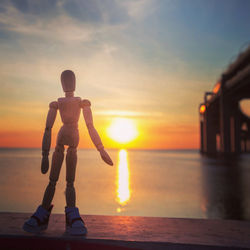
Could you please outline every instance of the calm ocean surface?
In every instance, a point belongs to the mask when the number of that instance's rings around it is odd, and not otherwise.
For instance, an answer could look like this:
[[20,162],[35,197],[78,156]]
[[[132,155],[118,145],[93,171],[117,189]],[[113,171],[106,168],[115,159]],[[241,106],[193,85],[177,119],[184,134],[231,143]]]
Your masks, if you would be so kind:
[[[194,218],[214,218],[250,220],[250,155],[245,154],[237,158],[218,159],[208,158],[200,155],[198,151],[192,150],[162,151],[108,150],[114,162],[114,167],[107,166],[101,159],[97,151],[80,149],[78,153],[78,161],[75,184],[77,197],[77,204],[82,214],[119,215],[149,216]],[[41,149],[0,149],[0,211],[23,212],[33,212],[41,202],[44,191],[48,183],[48,172],[45,176],[40,173]],[[64,192],[65,188],[65,164],[64,162],[61,172],[53,202],[54,206],[53,213],[63,213],[65,204]]]

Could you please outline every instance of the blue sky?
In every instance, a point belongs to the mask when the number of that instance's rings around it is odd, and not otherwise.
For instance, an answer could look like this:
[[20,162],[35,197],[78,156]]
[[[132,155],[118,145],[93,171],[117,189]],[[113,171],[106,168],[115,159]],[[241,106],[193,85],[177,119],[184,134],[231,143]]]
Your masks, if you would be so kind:
[[[121,1],[115,0],[70,0],[37,1],[31,0],[2,0],[0,4],[0,44],[1,60],[0,74],[2,80],[0,98],[2,119],[0,126],[2,130],[8,123],[17,124],[23,119],[40,129],[41,117],[47,110],[47,103],[63,94],[60,86],[59,77],[62,70],[69,68],[75,71],[77,78],[77,94],[92,101],[97,116],[103,116],[111,110],[133,112],[141,117],[152,117],[152,121],[170,129],[178,128],[182,125],[194,133],[198,134],[198,105],[202,101],[204,91],[211,90],[222,72],[239,52],[240,48],[250,42],[250,1],[244,0],[128,0]],[[34,107],[27,115],[27,108]],[[14,124],[8,130],[15,129]]]

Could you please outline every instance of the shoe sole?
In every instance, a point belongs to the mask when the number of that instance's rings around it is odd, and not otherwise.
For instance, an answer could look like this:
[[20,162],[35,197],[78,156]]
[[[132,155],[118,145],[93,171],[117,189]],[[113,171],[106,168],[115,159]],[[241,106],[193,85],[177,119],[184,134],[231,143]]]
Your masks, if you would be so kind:
[[43,225],[38,227],[34,227],[26,223],[23,225],[23,230],[30,233],[39,233],[46,230],[48,226],[49,225]]
[[66,233],[73,236],[85,236],[87,233],[87,229],[86,227],[82,228],[76,228],[66,227]]

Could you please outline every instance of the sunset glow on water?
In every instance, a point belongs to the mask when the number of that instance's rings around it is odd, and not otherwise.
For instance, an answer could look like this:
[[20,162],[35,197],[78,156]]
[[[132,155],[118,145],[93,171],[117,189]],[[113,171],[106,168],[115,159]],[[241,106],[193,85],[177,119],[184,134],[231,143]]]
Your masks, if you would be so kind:
[[[81,214],[100,215],[145,216],[194,218],[213,218],[250,219],[250,207],[248,202],[250,187],[249,155],[243,155],[240,161],[230,162],[225,165],[215,160],[204,157],[197,151],[184,151],[178,150],[166,151],[108,150],[114,163],[114,167],[108,166],[100,159],[97,150],[87,150],[79,149],[75,183],[77,202]],[[1,168],[0,185],[0,211],[19,212],[25,212],[32,213],[41,203],[44,191],[49,181],[48,174],[42,175],[40,171],[41,153],[40,149],[0,149],[0,164]],[[61,171],[53,201],[54,206],[53,213],[64,213],[65,201],[66,171],[64,162]]]
[[126,150],[123,149],[119,151],[119,161],[117,169],[117,200],[121,207],[118,208],[117,207],[117,212],[121,212],[123,205],[124,207],[129,200],[130,198],[130,176],[128,160],[128,154]]

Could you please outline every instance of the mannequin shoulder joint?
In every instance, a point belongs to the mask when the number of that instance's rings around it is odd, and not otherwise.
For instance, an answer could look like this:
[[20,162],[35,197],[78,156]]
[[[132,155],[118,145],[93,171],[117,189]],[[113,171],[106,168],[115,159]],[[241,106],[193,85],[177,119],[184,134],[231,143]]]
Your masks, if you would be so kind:
[[58,102],[56,101],[54,101],[50,103],[49,106],[50,108],[54,109],[58,109]]
[[84,98],[81,102],[81,106],[82,108],[89,107],[91,106],[91,102],[89,100],[85,99]]

